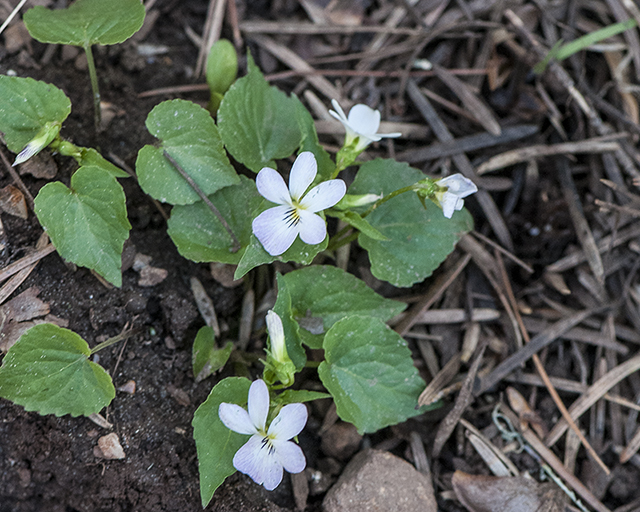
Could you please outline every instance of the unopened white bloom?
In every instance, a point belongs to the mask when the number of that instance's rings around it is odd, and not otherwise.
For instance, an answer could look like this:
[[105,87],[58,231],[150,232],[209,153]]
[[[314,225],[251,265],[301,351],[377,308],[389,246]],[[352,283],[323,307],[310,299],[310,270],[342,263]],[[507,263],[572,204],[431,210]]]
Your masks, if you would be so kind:
[[464,198],[478,191],[477,187],[472,181],[460,174],[455,174],[437,181],[436,185],[442,189],[435,194],[437,200],[443,209],[443,213],[446,218],[451,218],[454,212],[463,208],[464,204]]
[[276,170],[266,167],[259,172],[256,179],[257,191],[266,199],[281,206],[268,209],[255,218],[252,224],[253,232],[268,253],[273,256],[277,256],[285,252],[293,243],[299,234],[304,243],[312,245],[321,243],[326,237],[326,221],[316,213],[335,205],[346,194],[346,185],[342,179],[328,180],[317,185],[305,194],[317,174],[317,162],[312,152],[303,152],[298,156],[291,169],[288,189],[282,177]]
[[12,166],[18,165],[30,159],[51,143],[58,134],[61,126],[59,122],[47,122],[39,131],[36,135],[21,151],[17,156]]
[[282,362],[289,361],[289,357],[287,353],[283,326],[282,321],[277,313],[269,309],[266,316],[266,323],[271,343],[271,354],[277,361]]
[[359,152],[363,151],[371,142],[376,142],[384,138],[391,138],[400,137],[401,133],[378,134],[377,131],[380,125],[380,112],[369,107],[363,104],[358,104],[352,107],[347,117],[337,101],[334,98],[331,105],[336,109],[328,111],[331,115],[342,123],[346,131],[345,147],[349,146],[355,143],[354,151]]
[[266,430],[266,423],[270,402],[268,389],[264,381],[256,380],[250,387],[248,398],[248,411],[235,404],[221,403],[219,407],[219,416],[224,425],[234,432],[251,436],[248,442],[240,448],[233,458],[233,465],[239,471],[249,476],[257,483],[263,485],[268,490],[274,490],[283,479],[283,468],[292,473],[300,473],[306,467],[306,460],[300,447],[290,440],[301,432],[307,421],[307,409],[302,403],[286,404]]

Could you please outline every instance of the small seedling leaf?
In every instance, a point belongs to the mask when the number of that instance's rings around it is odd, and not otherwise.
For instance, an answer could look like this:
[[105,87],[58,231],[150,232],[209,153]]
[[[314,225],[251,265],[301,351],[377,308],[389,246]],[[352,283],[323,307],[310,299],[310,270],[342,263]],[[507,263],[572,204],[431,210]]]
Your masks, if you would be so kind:
[[102,367],[88,360],[90,349],[87,343],[76,333],[49,323],[34,326],[24,334],[9,350],[0,369],[0,396],[22,406],[28,411],[36,411],[43,415],[52,414],[59,416],[70,414],[75,417],[81,415],[87,416],[96,413],[109,404],[116,394],[111,379]]
[[201,501],[204,509],[210,502],[216,489],[223,483],[226,478],[237,471],[233,466],[233,458],[238,449],[249,440],[248,436],[238,434],[228,429],[220,420],[218,414],[219,405],[223,402],[244,406],[247,402],[248,393],[251,382],[245,378],[231,377],[223,380],[212,389],[206,401],[201,404],[196,411],[192,422],[194,439],[196,444],[199,466]]
[[162,141],[159,147],[147,145],[139,151],[136,167],[140,185],[144,191],[159,201],[180,205],[193,204],[201,198],[175,167],[164,155],[165,150],[207,196],[225,187],[239,183],[239,179],[226,154],[217,128],[208,111],[191,102],[183,100],[169,100],[159,104],[148,115],[146,125],[150,133]]
[[251,238],[251,227],[252,217],[245,212],[253,212],[262,202],[262,198],[258,193],[254,181],[241,175],[239,184],[223,188],[209,197],[240,242],[241,248],[236,252],[232,252],[233,240],[218,218],[202,200],[190,205],[178,205],[173,208],[168,223],[168,232],[182,256],[197,262],[217,262],[235,264],[239,262]]
[[320,364],[318,371],[322,382],[334,398],[339,418],[354,424],[360,433],[374,432],[387,426],[396,424],[425,411],[416,409],[418,397],[425,385],[414,366],[410,351],[405,341],[379,319],[365,316],[351,316],[338,321],[328,331],[324,339],[325,361]]
[[226,93],[218,111],[218,124],[222,138],[229,153],[238,161],[256,173],[266,166],[276,168],[274,160],[291,156],[300,145],[302,137],[297,119],[297,109],[295,100],[276,88],[269,85],[249,54],[248,59],[248,74],[235,82]]
[[69,99],[61,90],[50,84],[29,78],[11,77],[4,75],[0,75],[0,120],[0,130],[10,151],[18,153],[49,123],[61,123],[67,118],[71,111],[71,104]]
[[[440,208],[430,201],[426,201],[424,207],[414,192],[406,192],[384,203],[374,210],[366,219],[372,226],[390,240],[381,242],[361,232],[358,239],[361,246],[368,251],[373,275],[400,287],[407,287],[428,277],[453,250],[458,240],[473,227],[472,218],[466,209],[455,212],[451,219],[445,218]],[[377,159],[362,165],[353,183],[349,189],[349,194],[387,194],[405,186],[411,185],[424,178],[422,172],[397,161],[388,159]]]
[[194,378],[196,382],[200,382],[216,371],[224,367],[233,349],[233,343],[228,341],[224,348],[218,350],[215,346],[215,337],[213,329],[208,326],[204,326],[199,330],[193,343],[192,360]]
[[30,9],[24,14],[23,20],[31,36],[42,43],[65,44],[87,47],[94,44],[111,45],[125,41],[141,28],[145,17],[145,7],[139,0],[78,0],[66,9],[51,10],[41,6],[37,6]]
[[76,264],[93,269],[107,280],[117,286],[121,286],[121,257],[123,246],[131,227],[127,218],[124,191],[113,175],[101,167],[93,166],[83,166],[76,171],[71,179],[71,189],[60,182],[49,183],[42,188],[35,199],[35,211],[40,222],[47,231],[54,246],[63,258]]

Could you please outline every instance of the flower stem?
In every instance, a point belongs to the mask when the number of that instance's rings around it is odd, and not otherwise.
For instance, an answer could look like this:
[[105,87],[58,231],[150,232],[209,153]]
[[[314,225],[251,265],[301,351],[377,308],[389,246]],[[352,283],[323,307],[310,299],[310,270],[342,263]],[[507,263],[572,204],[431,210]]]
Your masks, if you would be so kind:
[[403,193],[415,190],[415,184],[397,190],[392,192],[378,200],[369,207],[360,217],[364,218],[374,211],[378,207],[389,200]]
[[94,119],[96,134],[100,131],[101,118],[100,99],[100,95],[97,74],[90,44],[85,44],[83,47],[85,51],[87,59],[87,62],[90,78],[93,95],[94,111]]
[[[334,251],[343,246],[357,239],[359,232],[355,231],[347,236],[341,239],[336,239],[337,235],[332,238],[329,243],[327,249],[329,251]],[[348,228],[352,228],[349,225]]]

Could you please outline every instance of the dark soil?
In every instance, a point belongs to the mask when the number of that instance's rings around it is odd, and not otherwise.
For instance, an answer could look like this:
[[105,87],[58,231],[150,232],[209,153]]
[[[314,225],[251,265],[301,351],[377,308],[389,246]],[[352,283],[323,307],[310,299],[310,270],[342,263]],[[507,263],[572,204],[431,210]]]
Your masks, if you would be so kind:
[[[149,198],[142,193],[133,179],[121,180],[127,195],[127,207],[132,228],[129,248],[152,257],[151,265],[168,270],[169,276],[160,284],[146,289],[137,285],[139,275],[131,269],[124,272],[122,288],[105,287],[87,269],[72,269],[56,253],[44,259],[16,293],[36,285],[40,290],[39,297],[50,305],[52,315],[68,320],[70,327],[93,346],[100,339],[120,333],[127,323],[141,333],[99,353],[99,363],[111,373],[117,388],[132,379],[136,384],[135,394],[121,392],[103,414],[114,426],[127,456],[124,461],[104,461],[93,456],[98,437],[109,433],[86,418],[39,416],[0,398],[0,512],[39,511],[66,512],[77,511],[192,511],[201,510],[195,445],[192,438],[191,418],[198,405],[205,400],[214,383],[212,378],[196,385],[191,371],[191,342],[198,328],[205,325],[198,314],[188,281],[197,276],[214,301],[218,315],[234,328],[243,288],[225,289],[212,279],[207,266],[193,264],[180,256],[167,235],[165,222]],[[95,49],[103,101],[111,102],[119,113],[96,142],[93,136],[93,112],[88,72],[76,69],[73,61],[63,62],[59,48],[48,65],[38,65],[46,46],[32,41],[32,59],[26,58],[28,53],[9,55],[0,46],[0,74],[10,71],[54,84],[65,92],[72,101],[72,112],[63,127],[62,135],[80,146],[99,147],[104,156],[112,152],[133,168],[138,149],[153,140],[143,124],[150,109],[165,98],[138,99],[138,92],[161,86],[184,83],[195,64],[197,49],[184,37],[184,22],[201,32],[208,2],[195,0],[180,3],[167,2],[147,42],[167,44],[171,49],[170,54],[147,60],[137,55],[132,45]],[[27,248],[34,246],[42,230],[34,214],[27,221],[3,215],[6,245],[0,256],[0,267],[23,257]],[[59,170],[57,178],[68,184],[73,167],[72,159],[55,157]],[[34,196],[46,182],[25,176],[23,180]],[[5,174],[0,187],[12,182]]]
[[[0,512],[193,512],[201,510],[196,452],[191,425],[192,415],[221,377],[233,374],[233,367],[196,385],[191,368],[191,343],[202,322],[190,289],[190,279],[197,276],[212,299],[228,340],[236,338],[245,287],[225,288],[212,278],[208,265],[195,264],[181,257],[166,233],[165,218],[132,178],[120,180],[126,192],[128,216],[133,227],[125,254],[141,253],[152,258],[151,265],[167,270],[168,278],[153,287],[138,286],[139,276],[131,267],[124,271],[122,288],[107,287],[85,268],[74,269],[54,253],[43,259],[14,295],[35,286],[54,315],[69,322],[68,326],[92,346],[131,327],[137,334],[99,353],[99,363],[110,373],[117,388],[133,379],[136,393],[118,391],[111,405],[101,413],[114,427],[106,430],[87,418],[41,416],[0,398]],[[104,156],[113,155],[133,170],[139,148],[154,141],[143,124],[152,107],[164,100],[180,96],[204,105],[209,97],[203,92],[138,98],[142,91],[192,83],[198,50],[185,34],[186,25],[201,35],[209,2],[205,0],[158,0],[154,7],[160,15],[143,43],[168,46],[168,54],[141,57],[133,43],[94,49],[103,100],[111,103],[118,114],[96,141],[88,73],[58,47],[51,57],[46,46],[33,41],[16,53],[0,45],[0,74],[14,73],[55,84],[72,99],[72,112],[62,128],[62,135],[78,145],[98,148]],[[567,206],[556,180],[555,166],[523,167],[506,176],[480,178],[500,208],[515,246],[513,252],[536,269],[532,276],[515,267],[508,267],[518,298],[540,311],[549,312],[553,301],[577,309],[594,306],[596,300],[579,286],[584,283],[570,271],[567,285],[580,292],[567,298],[540,279],[545,266],[565,255],[570,244],[578,244]],[[537,104],[528,111],[518,102],[533,90],[512,55],[501,47],[502,52],[491,57],[514,66],[513,82],[490,94],[484,86],[479,93],[507,125],[526,122],[538,125],[539,133],[521,144],[552,143],[545,109]],[[242,512],[295,510],[292,485],[288,476],[272,494],[236,473],[217,491],[207,510]],[[327,480],[310,492],[306,512],[320,511],[324,493],[348,461],[329,457],[321,447],[319,432],[329,404],[314,402],[308,425],[299,438],[311,469],[320,469]],[[409,434],[417,430],[429,451],[439,424],[452,407],[453,399],[446,407],[363,439],[359,447],[374,446],[410,459]],[[617,464],[612,442],[600,433],[596,449],[614,471],[598,496],[612,509],[640,498],[637,466]],[[406,97],[396,98],[399,78],[387,81],[361,80],[349,94],[355,100],[371,103],[388,98],[383,118],[425,124],[424,120]],[[593,370],[603,351],[567,344],[544,353],[551,375],[592,384]],[[456,468],[479,474],[488,470],[464,440],[462,429],[453,434],[433,465],[436,492],[450,489],[450,475]],[[32,211],[27,220],[2,214],[0,269],[24,256],[33,247],[43,231]],[[444,308],[500,307],[493,289],[479,269],[469,264],[465,285],[456,280],[440,305]],[[596,158],[571,161],[580,193],[590,201],[586,213],[598,236],[615,231],[610,220],[597,217],[593,197],[614,198],[597,180],[604,174]],[[301,54],[306,51],[320,63],[327,46],[329,67],[353,70],[355,61],[330,61],[335,55],[360,52],[372,34],[356,34],[345,47],[341,36],[326,36],[316,48],[304,34],[288,40]],[[425,55],[441,58],[449,69],[475,67],[474,42],[486,37],[470,24],[463,26],[468,42],[457,43],[460,33],[434,41]],[[300,19],[306,16],[295,0],[237,1],[240,19]],[[592,136],[580,114],[559,86],[550,88],[570,133],[578,139]],[[629,276],[636,273],[637,246],[615,260],[617,267],[608,274],[609,293],[617,299]],[[443,363],[459,350],[464,328],[435,326],[428,331],[445,341],[435,345]],[[499,396],[491,393],[478,397],[464,415],[479,428],[492,427],[490,413]],[[93,454],[99,437],[117,432],[127,458],[110,462]],[[545,392],[520,385],[548,426],[558,420],[558,411]],[[443,118],[455,138],[477,133],[482,128],[444,109]],[[350,264],[383,294],[408,294],[376,281],[367,272],[366,256],[354,249]],[[382,23],[393,6],[406,3],[353,1],[380,16],[365,19],[371,25]],[[261,48],[250,46],[260,67],[267,73],[288,70]],[[506,321],[483,330],[483,336],[501,338],[506,353],[513,326]],[[590,487],[595,487],[598,476],[581,452],[575,473]],[[59,170],[56,179],[68,184],[75,165],[69,158],[53,156]],[[476,230],[493,236],[475,198],[468,204],[476,220]],[[636,377],[616,391],[630,401],[640,393],[640,380]],[[609,91],[606,67],[594,59],[597,69],[595,91]],[[33,197],[46,182],[26,175],[22,177]],[[539,464],[523,454],[516,463],[535,475]],[[289,92],[305,81],[296,76],[277,83]],[[424,356],[412,343],[419,369],[428,378]],[[636,313],[615,318],[627,326],[640,324]],[[438,173],[444,158],[424,163],[426,172]],[[381,67],[394,73],[406,63],[390,59]],[[453,500],[438,500],[442,510],[462,511]],[[637,425],[633,415],[624,409],[631,434]],[[596,413],[581,419],[595,432]],[[8,173],[0,174],[0,188],[13,182]],[[409,290],[415,296],[425,291],[430,282]],[[381,145],[373,149],[386,157],[394,152]],[[411,140],[397,150],[417,149]],[[451,101],[458,99],[447,91],[437,91]],[[567,405],[577,396],[562,393]],[[495,363],[506,354],[491,353]],[[259,338],[248,349],[261,349]],[[488,7],[478,18],[490,19]],[[451,2],[452,9],[471,2]],[[232,38],[226,22],[223,35]],[[406,23],[415,28],[415,15]],[[491,156],[508,149],[500,146]]]

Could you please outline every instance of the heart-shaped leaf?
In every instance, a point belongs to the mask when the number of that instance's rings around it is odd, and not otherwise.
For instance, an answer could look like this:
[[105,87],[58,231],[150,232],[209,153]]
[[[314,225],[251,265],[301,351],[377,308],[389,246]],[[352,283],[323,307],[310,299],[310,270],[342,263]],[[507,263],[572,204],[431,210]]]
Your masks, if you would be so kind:
[[78,0],[65,9],[50,10],[42,6],[37,6],[30,9],[24,14],[23,20],[31,36],[40,42],[58,44],[66,44],[87,47],[93,44],[111,45],[123,42],[130,37],[142,27],[145,15],[144,5],[138,0]]
[[251,383],[247,378],[230,377],[219,382],[211,391],[206,401],[201,404],[196,411],[192,422],[193,428],[193,435],[197,450],[200,479],[200,489],[203,508],[210,502],[216,489],[223,483],[226,478],[236,472],[233,463],[233,458],[238,449],[248,440],[247,436],[236,433],[227,428],[221,421],[218,414],[219,407],[222,402],[243,405],[247,403],[248,392]]
[[123,246],[131,227],[127,218],[124,191],[113,175],[101,167],[93,166],[83,166],[76,171],[71,179],[71,189],[60,182],[49,183],[42,188],[35,199],[35,211],[40,222],[47,231],[54,246],[63,258],[76,264],[93,269],[107,280],[117,286],[121,286],[121,257]]
[[228,159],[216,126],[208,111],[191,102],[183,100],[170,100],[158,104],[148,115],[146,125],[150,133],[162,141],[160,147],[146,145],[139,151],[136,166],[140,185],[146,193],[163,202],[180,205],[191,204],[199,201],[200,197],[175,167],[164,155],[164,150],[191,177],[204,194],[209,195],[225,187],[239,183],[238,176]]
[[0,368],[0,396],[12,401],[24,407],[28,411],[36,411],[42,414],[86,416],[96,413],[109,404],[115,396],[115,390],[111,379],[102,367],[88,360],[90,349],[87,343],[76,333],[49,323],[37,325],[28,330],[8,351]]
[[218,111],[218,124],[222,138],[229,153],[237,160],[256,173],[265,166],[276,168],[274,160],[291,156],[300,145],[302,137],[297,119],[298,114],[295,100],[287,96],[277,88],[269,86],[249,54],[248,59],[248,74],[235,82],[226,93]]
[[67,118],[71,111],[71,104],[69,98],[58,88],[50,84],[29,78],[11,77],[4,75],[0,75],[0,126],[0,130],[10,151],[18,153],[49,123],[56,123],[61,124]]
[[327,333],[324,340],[325,361],[320,364],[318,371],[322,382],[334,398],[339,418],[354,424],[360,433],[376,431],[387,426],[399,423],[425,411],[416,409],[418,396],[424,388],[424,382],[419,376],[406,343],[399,335],[385,325],[380,319],[362,316],[350,316],[335,323]]
[[305,321],[309,316],[320,319],[322,328],[325,332],[338,321],[348,316],[357,315],[376,317],[384,321],[388,320],[406,309],[406,304],[382,297],[353,275],[335,267],[315,265],[287,273],[283,278],[291,295],[291,301],[294,314],[301,326],[300,334],[304,342],[312,348],[322,348],[323,334],[314,334],[305,329]]

